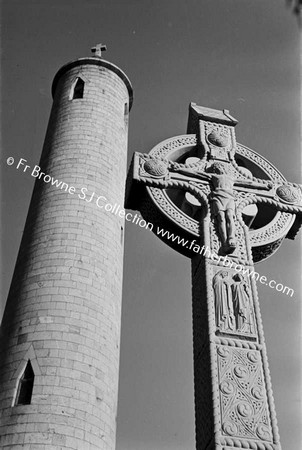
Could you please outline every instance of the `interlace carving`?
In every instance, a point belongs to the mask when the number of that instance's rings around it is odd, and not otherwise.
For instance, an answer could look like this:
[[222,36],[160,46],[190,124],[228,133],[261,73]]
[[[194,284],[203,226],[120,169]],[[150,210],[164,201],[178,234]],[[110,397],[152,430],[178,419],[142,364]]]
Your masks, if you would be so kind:
[[199,228],[200,226],[198,222],[188,216],[183,212],[173,203],[171,201],[167,195],[162,189],[156,188],[149,188],[152,193],[153,198],[155,199],[157,203],[169,216],[181,226],[184,227],[191,232],[198,236],[199,234]]
[[265,259],[275,253],[280,246],[283,241],[284,237],[270,244],[266,244],[261,246],[253,247],[252,250],[253,259],[254,263],[256,263]]
[[276,221],[267,228],[262,231],[261,230],[254,232],[250,232],[250,241],[251,245],[255,245],[265,241],[268,243],[279,239],[282,234],[284,234],[284,230],[291,220],[293,216],[289,213],[279,214],[278,220]]
[[220,392],[222,433],[226,436],[251,439],[272,442],[272,434],[270,422],[261,362],[261,355],[258,350],[247,350],[222,346],[217,348],[219,374],[220,376]]
[[162,142],[153,148],[149,153],[150,156],[158,158],[164,158],[168,156],[172,152],[177,149],[181,147],[191,146],[195,146],[197,143],[196,134],[190,135],[185,135],[174,137]]

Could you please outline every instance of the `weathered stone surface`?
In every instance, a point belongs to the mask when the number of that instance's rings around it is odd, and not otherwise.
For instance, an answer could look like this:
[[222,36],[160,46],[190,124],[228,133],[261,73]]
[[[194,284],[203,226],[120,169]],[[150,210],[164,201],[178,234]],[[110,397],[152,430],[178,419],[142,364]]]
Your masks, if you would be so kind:
[[[76,189],[68,192],[42,180],[36,182],[3,321],[2,335],[0,404],[1,412],[0,447],[14,449],[21,445],[29,449],[115,449],[115,439],[119,358],[123,252],[122,232],[124,225],[124,218],[106,212],[103,207],[105,200],[123,205],[127,155],[127,141],[130,83],[120,69],[99,58],[84,58],[61,68],[54,81],[54,100],[40,164],[42,171]],[[18,380],[28,359],[32,362],[35,378],[31,404],[13,406]],[[83,98],[72,99],[71,89],[78,76],[84,81]],[[85,198],[81,188],[87,189]],[[101,196],[98,207],[96,201]]]

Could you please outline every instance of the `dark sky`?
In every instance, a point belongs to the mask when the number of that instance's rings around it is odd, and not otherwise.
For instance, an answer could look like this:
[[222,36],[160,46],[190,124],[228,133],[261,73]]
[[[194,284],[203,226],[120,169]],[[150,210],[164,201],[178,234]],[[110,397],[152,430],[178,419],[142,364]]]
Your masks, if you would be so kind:
[[[3,0],[1,13],[2,41],[2,207],[3,241],[2,245],[3,309],[12,274],[33,186],[33,178],[5,165],[6,157],[25,158],[32,165],[38,164],[51,105],[50,87],[54,75],[60,66],[73,59],[90,55],[90,47],[100,42],[106,43],[108,48],[106,58],[123,69],[132,81],[134,92],[134,105],[130,115],[129,148],[129,162],[133,151],[147,152],[160,141],[186,132],[188,102],[219,109],[226,108],[240,121],[236,129],[238,142],[254,149],[272,162],[290,181],[301,183],[300,145],[300,112],[299,34],[296,21],[282,0],[52,0]],[[150,232],[128,223],[126,230],[123,309],[117,450],[194,450],[194,437],[190,261],[166,246]],[[301,311],[299,303],[301,236],[294,241],[286,240],[277,254],[256,266],[258,272],[296,290],[291,298],[263,285],[258,286],[282,445],[285,450],[297,450],[302,438],[299,434],[300,412],[300,325]]]

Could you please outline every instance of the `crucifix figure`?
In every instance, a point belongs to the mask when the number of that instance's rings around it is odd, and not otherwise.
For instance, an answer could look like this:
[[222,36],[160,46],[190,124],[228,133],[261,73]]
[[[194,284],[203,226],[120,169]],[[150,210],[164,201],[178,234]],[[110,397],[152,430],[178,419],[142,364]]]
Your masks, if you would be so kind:
[[227,110],[215,110],[191,104],[189,110],[188,134],[168,139],[155,147],[147,154],[135,153],[129,170],[126,198],[126,207],[140,211],[145,220],[153,224],[152,230],[157,234],[157,227],[163,228],[180,237],[182,241],[160,237],[172,248],[191,259],[192,273],[193,337],[196,450],[233,450],[240,448],[259,450],[281,450],[269,372],[255,277],[251,276],[255,263],[265,259],[277,250],[285,237],[294,238],[301,224],[302,214],[302,194],[300,185],[288,182],[273,165],[256,152],[236,142],[235,129],[237,122]]
[[230,173],[228,173],[228,168],[221,162],[214,162],[209,168],[207,172],[202,172],[188,168],[177,167],[175,164],[172,170],[187,175],[191,178],[197,178],[211,182],[212,186],[211,194],[209,198],[213,214],[216,220],[222,245],[222,249],[226,254],[231,253],[235,250],[236,246],[234,217],[235,211],[235,198],[233,190],[235,186],[252,187],[265,190],[269,189],[270,183],[266,185],[262,183],[253,182],[249,180],[241,179],[237,179]]

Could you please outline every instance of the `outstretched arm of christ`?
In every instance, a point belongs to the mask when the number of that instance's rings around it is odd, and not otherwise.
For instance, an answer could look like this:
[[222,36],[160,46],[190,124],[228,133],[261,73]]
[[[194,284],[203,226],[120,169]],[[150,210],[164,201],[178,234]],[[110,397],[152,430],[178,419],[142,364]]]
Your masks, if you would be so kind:
[[241,179],[237,179],[234,183],[234,186],[247,187],[256,188],[264,190],[269,190],[273,187],[273,183],[271,181],[267,180],[266,179],[264,183],[257,182],[252,180]]
[[198,172],[189,168],[184,167],[180,167],[174,166],[175,167],[171,167],[171,171],[174,172],[188,176],[194,178],[200,179],[206,181],[210,181],[212,177],[209,175],[203,172]]

